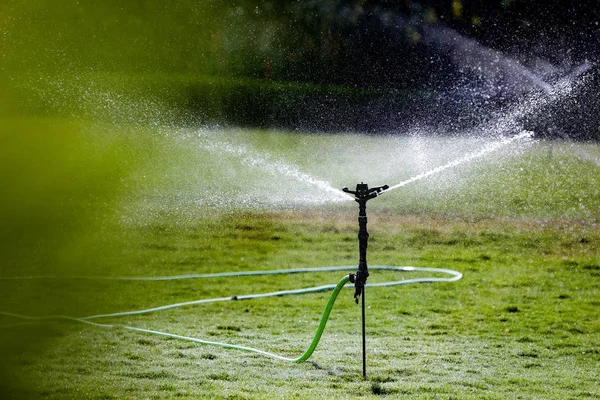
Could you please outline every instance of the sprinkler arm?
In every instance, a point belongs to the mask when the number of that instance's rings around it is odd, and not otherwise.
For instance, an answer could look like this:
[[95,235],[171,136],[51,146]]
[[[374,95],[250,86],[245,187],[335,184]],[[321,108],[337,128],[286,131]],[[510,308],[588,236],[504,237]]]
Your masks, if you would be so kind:
[[365,202],[368,200],[376,197],[384,191],[390,188],[388,185],[384,185],[376,187],[368,188],[368,185],[361,182],[361,184],[357,184],[357,187],[355,191],[350,190],[346,187],[342,188],[342,191],[351,194],[355,195],[355,201],[360,202],[363,198]]

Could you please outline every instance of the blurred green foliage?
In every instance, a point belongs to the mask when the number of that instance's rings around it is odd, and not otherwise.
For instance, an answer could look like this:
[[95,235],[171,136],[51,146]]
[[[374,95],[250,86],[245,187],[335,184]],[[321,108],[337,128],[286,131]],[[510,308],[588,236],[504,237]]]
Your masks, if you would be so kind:
[[1,43],[5,60],[12,71],[41,70],[52,73],[80,70],[107,71],[148,71],[181,69],[194,64],[197,69],[202,68],[202,61],[210,59],[207,53],[211,51],[211,28],[219,24],[219,1],[178,1],[172,2],[150,1],[113,1],[99,2],[84,0],[78,1],[64,0],[56,2],[33,0],[29,1],[9,1],[2,6],[2,23],[6,30]]
[[[115,206],[122,188],[122,181],[139,161],[141,152],[149,151],[151,146],[131,148],[131,135],[123,135],[107,126],[94,128],[89,122],[52,118],[10,116],[7,110],[0,119],[0,183],[2,190],[0,213],[0,277],[7,277],[94,275],[101,274],[107,260],[118,256],[119,235],[105,235],[105,231],[115,220]],[[97,283],[44,283],[29,285],[21,281],[7,280],[1,293],[4,303],[2,310],[30,315],[54,315],[68,313],[76,315],[94,300],[88,295]],[[0,397],[4,398],[17,389],[21,377],[10,373],[27,356],[35,357],[45,348],[53,334],[51,329],[38,329],[34,324],[32,329],[0,329],[0,356],[3,361],[0,367]],[[1,325],[14,324],[15,320],[4,317]]]
[[263,76],[266,58],[289,56],[281,43],[295,40],[298,45],[307,37],[297,37],[298,26],[288,25],[291,7],[274,2],[199,0],[177,0],[166,2],[157,0],[107,1],[99,2],[88,0],[62,0],[51,2],[41,0],[9,1],[1,5],[0,21],[4,30],[0,43],[4,71],[42,70],[49,73],[82,72],[158,72],[226,75]]
[[395,108],[403,108],[410,104],[407,94],[397,90],[378,92],[374,90],[314,83],[336,81],[330,70],[333,59],[328,52],[330,37],[324,15],[307,12],[292,3],[242,1],[226,2],[207,0],[177,0],[168,3],[152,0],[94,2],[65,0],[54,2],[31,1],[9,1],[1,6],[0,22],[5,32],[0,38],[0,90],[7,91],[8,105],[14,114],[79,117],[131,123],[229,123],[250,126],[293,126],[311,130],[315,112],[323,110],[319,123],[324,130],[344,130],[347,126],[368,125],[369,118],[357,115],[354,108],[369,105],[372,101]]

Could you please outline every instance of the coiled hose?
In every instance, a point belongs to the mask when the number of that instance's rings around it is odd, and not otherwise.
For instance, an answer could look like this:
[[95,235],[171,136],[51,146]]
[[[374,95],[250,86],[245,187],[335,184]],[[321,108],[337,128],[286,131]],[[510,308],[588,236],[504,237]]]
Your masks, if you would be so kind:
[[[40,317],[27,316],[0,311],[0,315],[29,320],[35,322],[43,320],[68,320],[106,328],[120,328],[160,336],[183,340],[201,344],[250,352],[286,361],[298,363],[305,361],[310,357],[316,348],[322,335],[337,297],[343,287],[354,287],[348,284],[350,276],[346,275],[335,285],[326,285],[300,289],[296,289],[256,294],[241,295],[206,299],[170,304],[158,307],[132,311],[88,316],[80,318],[60,315]],[[95,319],[136,315],[151,313],[178,307],[224,301],[232,301],[321,292],[333,290],[324,309],[320,322],[312,341],[306,351],[300,356],[296,358],[290,358],[258,349],[226,343],[216,342],[164,332],[120,324],[104,324],[90,321]],[[329,267],[294,269],[230,272],[207,274],[196,274],[172,276],[146,277],[92,277],[76,276],[64,277],[42,276],[0,278],[2,280],[51,279],[85,279],[118,280],[161,281],[173,280],[194,279],[271,275],[341,271],[355,270],[356,266],[342,266],[338,267]],[[451,278],[439,278],[429,277],[368,284],[365,287],[385,287],[416,283],[439,282],[451,282],[461,280],[462,273],[449,269],[416,267],[408,266],[401,267],[391,266],[370,266],[370,270],[377,270],[407,272],[430,272],[448,274]],[[20,324],[4,325],[5,328]]]

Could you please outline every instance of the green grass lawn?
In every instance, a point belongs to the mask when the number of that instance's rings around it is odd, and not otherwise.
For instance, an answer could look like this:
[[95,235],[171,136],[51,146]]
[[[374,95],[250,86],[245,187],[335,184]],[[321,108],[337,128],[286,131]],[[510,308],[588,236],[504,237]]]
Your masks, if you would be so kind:
[[[369,264],[450,268],[464,273],[462,281],[369,289],[367,293],[368,380],[361,379],[360,308],[354,304],[351,290],[342,291],[319,347],[307,363],[292,364],[258,355],[124,330],[56,320],[33,322],[0,315],[1,398],[334,398],[377,397],[483,399],[590,399],[600,397],[600,228],[600,169],[576,154],[569,143],[536,142],[517,146],[386,194],[369,203]],[[391,185],[482,147],[484,139],[366,137],[359,135],[307,135],[268,131],[206,130],[100,125],[52,120],[3,120],[4,145],[2,178],[12,190],[5,195],[2,249],[6,259],[0,277],[55,276],[51,279],[0,279],[0,311],[35,316],[61,315],[82,316],[139,309],[192,300],[306,287],[338,282],[343,273],[329,273],[164,282],[117,281],[56,278],[62,276],[152,276],[356,264],[358,257],[356,203],[338,202],[316,180],[338,187],[364,182]],[[176,308],[164,312],[95,321],[135,326],[180,335],[253,347],[295,358],[309,345],[329,293],[245,301],[232,301]],[[399,279],[394,273],[372,272],[369,282]],[[589,154],[598,154],[598,144],[583,145]],[[28,131],[17,139],[11,132]],[[425,276],[406,273],[399,278]]]

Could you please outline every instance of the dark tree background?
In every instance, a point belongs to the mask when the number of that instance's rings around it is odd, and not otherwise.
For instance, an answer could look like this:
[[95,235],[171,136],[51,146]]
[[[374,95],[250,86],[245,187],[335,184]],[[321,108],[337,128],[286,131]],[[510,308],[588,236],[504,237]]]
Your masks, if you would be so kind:
[[267,109],[266,118],[241,118],[260,125],[310,125],[301,117],[313,114],[312,106],[330,111],[315,124],[317,129],[357,129],[363,131],[392,131],[418,122],[456,131],[479,124],[492,112],[502,112],[502,108],[531,91],[546,90],[548,86],[580,69],[593,76],[587,84],[571,97],[528,116],[524,124],[540,135],[586,139],[598,137],[596,116],[599,107],[595,97],[597,83],[595,63],[598,57],[600,8],[595,1],[496,0],[492,1],[454,0],[395,1],[385,0],[338,0],[319,1],[242,2],[243,7],[260,28],[245,45],[251,57],[243,71],[230,71],[259,79],[312,83],[379,90],[378,96],[340,97],[324,101],[312,98],[308,101],[281,101],[269,107],[263,99],[258,107],[251,106],[247,115],[257,117],[256,109]]
[[78,1],[8,0],[0,6],[0,22],[5,29],[0,37],[0,72],[8,83],[31,72],[46,76],[78,77],[84,73],[127,76],[194,77],[196,83],[185,87],[184,108],[201,122],[222,122],[240,125],[323,131],[354,130],[372,132],[399,132],[415,123],[456,131],[477,125],[528,93],[544,90],[561,78],[579,71],[592,77],[574,96],[539,113],[545,117],[529,116],[526,125],[540,134],[597,139],[597,67],[600,38],[600,7],[597,1],[519,0],[316,0],[180,0]]

